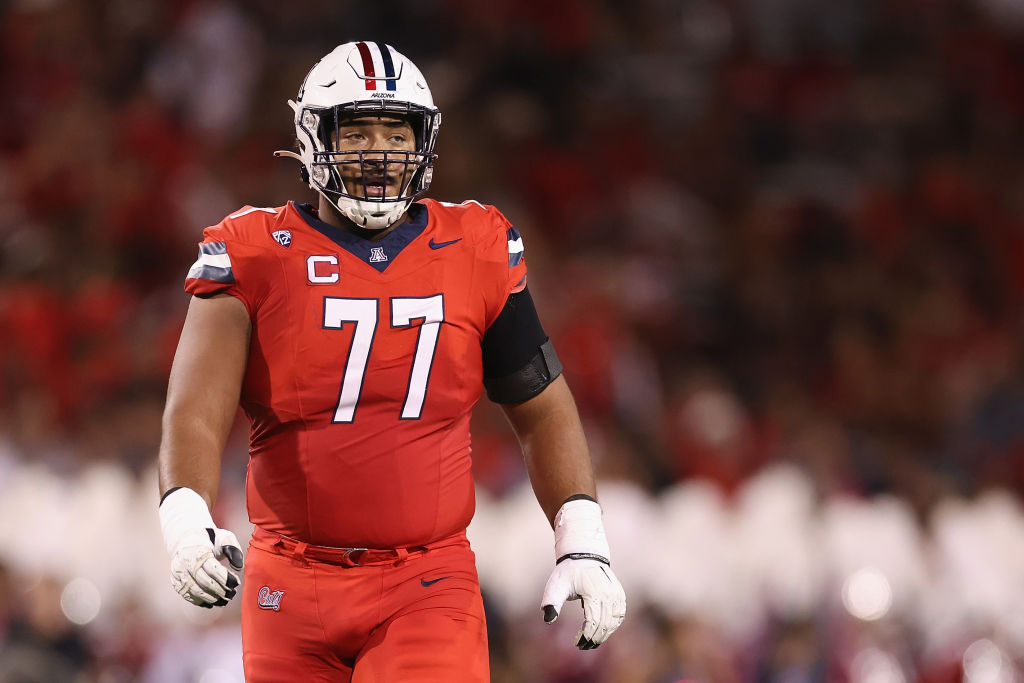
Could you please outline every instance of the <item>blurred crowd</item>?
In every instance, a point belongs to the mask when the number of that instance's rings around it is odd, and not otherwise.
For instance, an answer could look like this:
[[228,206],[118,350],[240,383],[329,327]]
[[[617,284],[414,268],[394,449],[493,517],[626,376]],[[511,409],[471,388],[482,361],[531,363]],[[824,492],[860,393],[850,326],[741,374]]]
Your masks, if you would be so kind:
[[[314,200],[293,163],[270,155],[293,144],[289,99],[312,64],[337,43],[366,38],[390,42],[423,68],[443,116],[432,197],[497,204],[523,234],[533,293],[586,421],[614,554],[632,603],[624,630],[589,659],[537,627],[535,604],[544,577],[494,564],[521,554],[546,567],[551,536],[524,486],[525,469],[500,411],[483,401],[474,420],[474,468],[479,486],[478,558],[489,607],[494,681],[668,683],[679,681],[1011,682],[1024,672],[1024,363],[1024,4],[1011,0],[403,0],[387,3],[190,0],[18,0],[0,4],[0,590],[0,681],[237,681],[237,611],[198,619],[172,601],[157,527],[154,465],[167,372],[188,300],[181,287],[203,229],[241,206]],[[225,457],[221,510],[244,533],[245,425],[240,422]]]

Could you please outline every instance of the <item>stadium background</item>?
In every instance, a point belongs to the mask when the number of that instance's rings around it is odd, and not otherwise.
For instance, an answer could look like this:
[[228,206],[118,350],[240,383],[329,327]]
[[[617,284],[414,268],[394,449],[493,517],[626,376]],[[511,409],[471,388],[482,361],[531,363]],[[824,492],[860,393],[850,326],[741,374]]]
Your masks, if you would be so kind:
[[[384,39],[414,59],[426,73],[444,117],[433,197],[498,204],[522,231],[542,317],[564,360],[591,438],[616,568],[630,596],[630,613],[620,632],[596,653],[572,648],[579,608],[547,629],[536,604],[551,560],[550,532],[527,487],[517,448],[499,412],[483,401],[474,424],[479,513],[471,529],[488,604],[494,681],[668,683],[684,678],[708,682],[1009,683],[1024,671],[1024,376],[1021,353],[1024,276],[1024,6],[1016,0],[495,0],[404,0],[387,3],[192,0],[21,0],[0,7],[0,682],[122,681],[223,683],[240,679],[237,605],[211,613],[190,608],[170,591],[157,524],[154,464],[166,375],[188,298],[180,288],[202,228],[239,207],[310,198],[293,163],[270,157],[292,142],[288,99],[312,63],[339,42]],[[244,425],[240,421],[226,458],[216,515],[243,536]]]

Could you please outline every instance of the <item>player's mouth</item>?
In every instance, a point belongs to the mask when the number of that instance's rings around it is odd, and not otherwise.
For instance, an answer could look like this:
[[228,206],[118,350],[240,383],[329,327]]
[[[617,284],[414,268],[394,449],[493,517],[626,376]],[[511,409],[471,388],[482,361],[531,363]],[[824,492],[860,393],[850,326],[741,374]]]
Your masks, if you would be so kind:
[[365,193],[366,197],[383,198],[387,187],[383,184],[378,184],[372,183],[364,185]]
[[385,179],[376,179],[363,181],[360,185],[363,189],[367,198],[384,198],[387,196],[397,196],[398,182],[394,179],[389,177]]

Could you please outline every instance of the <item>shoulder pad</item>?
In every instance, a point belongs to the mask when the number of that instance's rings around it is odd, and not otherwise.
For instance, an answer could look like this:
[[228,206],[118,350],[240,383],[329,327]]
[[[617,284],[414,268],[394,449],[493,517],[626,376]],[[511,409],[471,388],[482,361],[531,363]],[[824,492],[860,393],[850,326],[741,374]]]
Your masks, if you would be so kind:
[[254,245],[265,245],[276,229],[276,225],[281,219],[285,207],[261,207],[246,206],[227,216],[214,227],[216,232],[223,237]]
[[435,202],[439,205],[446,208],[463,209],[477,209],[485,212],[490,210],[497,211],[495,207],[491,205],[485,205],[473,199],[468,199],[460,203],[437,201]]
[[501,211],[492,205],[483,204],[475,200],[466,200],[460,203],[444,202],[433,200],[423,201],[437,218],[446,223],[458,224],[458,232],[469,235],[474,243],[489,243],[493,241],[495,233],[504,234],[510,224]]

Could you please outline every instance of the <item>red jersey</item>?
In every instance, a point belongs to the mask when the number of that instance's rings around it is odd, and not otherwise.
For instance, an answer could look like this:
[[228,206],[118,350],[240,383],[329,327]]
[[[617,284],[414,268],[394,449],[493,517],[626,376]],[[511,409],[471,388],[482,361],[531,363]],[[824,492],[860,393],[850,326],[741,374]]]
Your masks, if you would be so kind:
[[482,390],[481,339],[512,293],[525,287],[526,269],[520,235],[497,209],[471,201],[456,205],[425,199],[411,206],[408,220],[378,241],[369,241],[318,220],[311,208],[292,204],[275,208],[246,207],[205,231],[199,258],[187,276],[185,290],[200,297],[226,292],[242,300],[252,320],[252,335],[240,403],[252,424],[246,498],[250,520],[257,526],[314,544],[343,547],[393,548],[426,544],[465,529],[475,509],[470,453],[470,413]]

